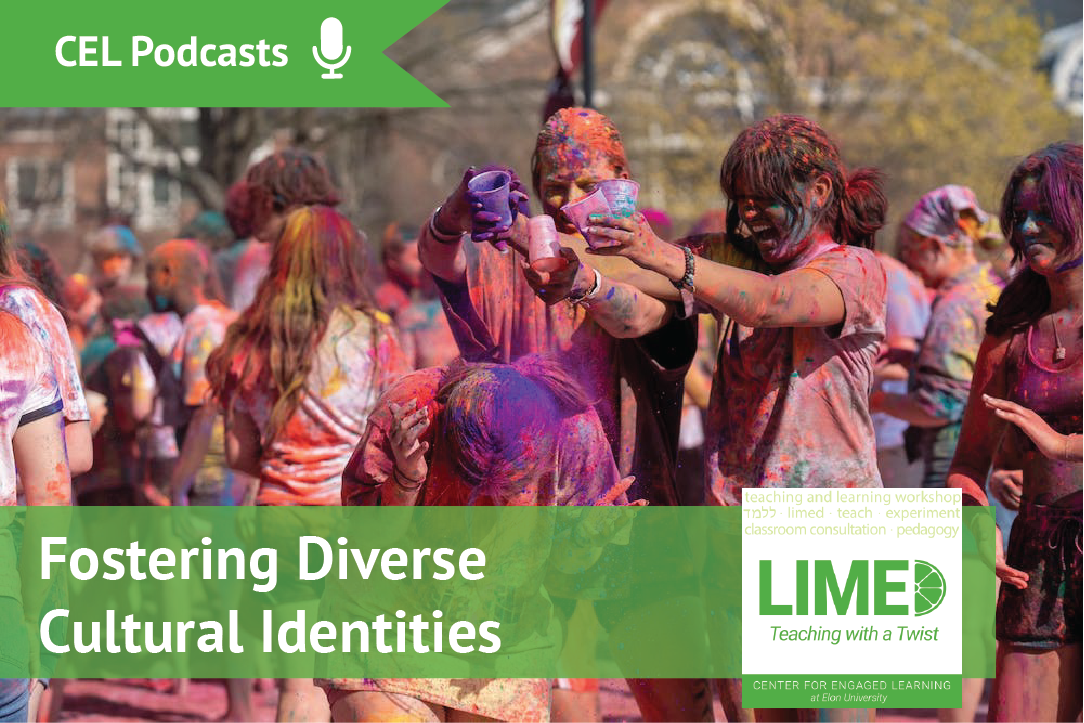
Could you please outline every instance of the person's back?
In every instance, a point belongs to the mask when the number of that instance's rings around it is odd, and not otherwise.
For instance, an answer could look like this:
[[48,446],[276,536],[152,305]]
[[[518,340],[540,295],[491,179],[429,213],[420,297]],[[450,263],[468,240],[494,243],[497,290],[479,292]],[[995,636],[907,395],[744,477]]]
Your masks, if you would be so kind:
[[[257,503],[276,505],[339,505],[341,475],[363,432],[366,421],[379,395],[391,380],[407,371],[405,360],[394,338],[389,319],[385,315],[341,307],[332,312],[327,329],[315,350],[312,369],[301,393],[298,405],[279,433],[266,445],[260,463],[261,480]],[[262,438],[268,439],[275,399],[269,390],[251,385],[238,390],[237,409],[247,413],[255,423]]]
[[[66,461],[61,415],[63,404],[53,370],[53,363],[44,347],[35,340],[32,330],[13,314],[0,309],[0,569],[7,573],[0,576],[0,623],[6,631],[16,632],[33,614],[29,610],[39,609],[51,583],[48,579],[31,588],[24,588],[19,576],[11,573],[17,569],[20,544],[36,544],[33,537],[27,537],[23,522],[16,519],[17,490],[20,481],[24,487],[27,505],[70,505],[70,476]],[[0,709],[8,720],[36,720],[36,706],[31,699],[39,682],[12,676],[0,680]],[[23,651],[12,645],[19,638],[9,634],[3,652],[6,670],[29,670],[33,662],[27,657],[31,652],[23,637]]]
[[13,314],[0,309],[0,506],[14,506],[16,502],[16,464],[13,441],[18,429],[29,422],[61,412],[63,405],[53,371],[53,365],[44,348],[33,339],[31,330]]
[[[5,274],[0,272],[0,310],[8,311],[20,319],[30,331],[32,336],[45,350],[50,361],[63,403],[64,434],[70,471],[75,475],[91,469],[93,458],[91,414],[80,378],[79,367],[64,318],[60,312],[40,291],[22,282],[4,283]],[[4,251],[0,243],[0,255]]]
[[[210,388],[205,369],[208,356],[224,339],[227,328],[234,318],[234,313],[218,302],[210,301],[201,304],[183,317],[181,333],[173,349],[171,359],[181,383],[183,404],[187,407],[194,409],[209,403]],[[226,462],[225,451],[225,435],[222,416],[218,415],[213,423],[209,445],[192,483],[188,504],[199,505],[230,505],[238,503],[237,492],[232,489],[233,475]],[[184,431],[178,430],[178,436],[184,438]]]
[[0,285],[0,309],[10,312],[26,324],[37,341],[47,349],[63,399],[65,418],[70,422],[86,421],[90,419],[74,353],[64,318],[42,293],[27,285]]
[[123,448],[124,486],[137,502],[168,504],[170,476],[180,451],[175,428],[183,426],[185,417],[180,380],[175,374],[170,356],[184,328],[179,316],[172,312],[147,314],[140,319],[117,320],[112,323],[114,347],[99,366],[98,371],[87,380],[88,388],[107,397],[109,414],[103,429],[107,431],[108,454]]

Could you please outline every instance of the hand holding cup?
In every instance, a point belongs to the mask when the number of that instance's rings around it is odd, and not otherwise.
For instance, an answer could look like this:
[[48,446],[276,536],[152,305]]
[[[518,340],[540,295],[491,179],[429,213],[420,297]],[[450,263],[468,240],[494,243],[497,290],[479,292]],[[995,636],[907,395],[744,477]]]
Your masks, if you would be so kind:
[[506,248],[509,235],[513,233],[516,216],[529,214],[529,201],[521,182],[512,169],[496,166],[491,166],[481,169],[472,169],[475,173],[467,180],[466,189],[471,215],[471,237],[474,242],[490,242],[502,250]]

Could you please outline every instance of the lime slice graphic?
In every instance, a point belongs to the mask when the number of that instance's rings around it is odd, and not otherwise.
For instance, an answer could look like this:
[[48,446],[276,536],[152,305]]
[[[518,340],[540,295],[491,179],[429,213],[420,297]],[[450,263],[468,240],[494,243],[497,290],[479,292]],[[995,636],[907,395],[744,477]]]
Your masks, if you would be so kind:
[[925,561],[915,560],[914,569],[915,576],[914,611],[916,616],[921,616],[929,613],[936,609],[944,599],[946,591],[946,582],[944,577],[936,567]]

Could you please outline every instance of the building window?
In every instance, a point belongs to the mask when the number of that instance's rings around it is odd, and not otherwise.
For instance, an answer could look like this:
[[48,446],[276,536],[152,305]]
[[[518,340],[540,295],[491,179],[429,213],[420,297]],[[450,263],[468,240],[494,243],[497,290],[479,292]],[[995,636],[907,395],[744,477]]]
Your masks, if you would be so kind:
[[71,225],[74,215],[74,182],[71,163],[59,160],[32,158],[14,158],[8,161],[6,177],[8,192],[8,202],[13,223],[20,226],[45,227],[49,228]]
[[[172,134],[169,139],[157,135],[141,117],[128,108],[112,108],[107,111],[107,134],[111,146],[108,161],[107,197],[109,205],[116,211],[131,216],[135,230],[175,228],[184,196],[176,173],[183,163],[195,165],[199,160],[196,108],[152,108],[145,111],[153,118],[155,125],[167,129]],[[180,147],[181,157],[177,156],[177,143]]]
[[159,208],[163,207],[167,208],[172,207],[175,195],[173,186],[176,184],[171,177],[168,170],[160,167],[155,169],[152,178],[152,197],[154,206]]

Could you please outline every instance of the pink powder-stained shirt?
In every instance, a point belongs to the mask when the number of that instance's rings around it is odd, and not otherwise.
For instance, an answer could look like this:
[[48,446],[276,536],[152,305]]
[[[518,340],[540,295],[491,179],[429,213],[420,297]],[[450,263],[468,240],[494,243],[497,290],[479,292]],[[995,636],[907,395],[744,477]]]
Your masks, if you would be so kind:
[[969,396],[979,348],[985,335],[985,324],[989,314],[988,305],[997,302],[1001,289],[995,282],[989,264],[978,262],[941,286],[933,303],[930,322],[917,354],[910,381],[910,389],[927,414],[943,420],[947,424],[960,423]]
[[237,260],[230,292],[231,308],[235,311],[240,312],[247,308],[252,302],[261,283],[268,273],[272,252],[272,244],[264,243],[251,239]]
[[404,288],[393,281],[387,280],[378,285],[373,292],[373,297],[376,307],[382,312],[397,320],[399,314],[410,302],[410,296]]
[[209,400],[210,386],[206,371],[206,362],[212,351],[224,342],[227,328],[235,318],[235,313],[218,302],[210,301],[198,306],[184,317],[180,336],[173,348],[172,361],[181,381],[185,406],[201,406]]
[[0,288],[0,310],[5,310],[19,318],[30,329],[32,336],[44,349],[53,366],[54,375],[59,388],[64,407],[64,419],[69,422],[90,421],[90,415],[79,374],[78,366],[72,343],[63,317],[46,297],[30,286],[12,285]]
[[17,481],[13,447],[13,439],[18,428],[24,424],[61,412],[62,403],[54,371],[54,365],[43,347],[34,341],[33,331],[12,314],[0,310],[0,506],[14,506],[17,498]]
[[881,487],[881,481],[876,464],[873,426],[869,409],[874,363],[885,335],[885,273],[873,253],[865,249],[837,246],[821,253],[801,268],[826,274],[842,292],[846,317],[837,334],[833,328],[747,328],[731,323],[724,336],[708,414],[706,450],[708,503],[740,505],[742,487]]
[[240,388],[234,403],[236,410],[249,416],[265,441],[257,505],[339,505],[343,471],[362,435],[368,417],[381,393],[392,383],[410,370],[387,316],[381,313],[372,314],[343,307],[332,313],[326,332],[316,349],[312,370],[296,411],[273,441],[267,442],[274,399],[267,389],[248,387]]

